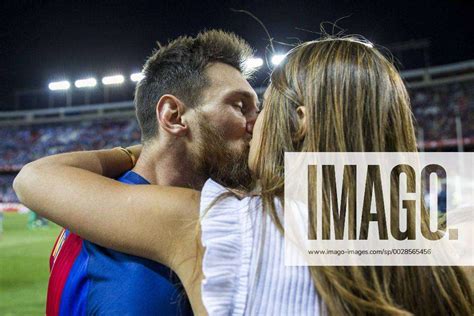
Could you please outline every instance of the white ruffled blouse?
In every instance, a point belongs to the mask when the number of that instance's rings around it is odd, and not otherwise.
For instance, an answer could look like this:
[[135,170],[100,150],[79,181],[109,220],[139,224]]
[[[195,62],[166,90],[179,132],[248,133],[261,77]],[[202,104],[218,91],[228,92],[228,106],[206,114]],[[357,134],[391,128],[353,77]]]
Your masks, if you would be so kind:
[[[285,267],[284,262],[284,238],[267,213],[263,212],[260,197],[240,199],[233,197],[226,198],[212,205],[216,198],[227,191],[224,187],[210,179],[204,185],[201,195],[201,216],[202,242],[205,248],[203,263],[204,279],[202,283],[202,296],[205,307],[209,315],[314,315],[320,314],[319,302],[308,267]],[[282,210],[278,207],[281,215]]]

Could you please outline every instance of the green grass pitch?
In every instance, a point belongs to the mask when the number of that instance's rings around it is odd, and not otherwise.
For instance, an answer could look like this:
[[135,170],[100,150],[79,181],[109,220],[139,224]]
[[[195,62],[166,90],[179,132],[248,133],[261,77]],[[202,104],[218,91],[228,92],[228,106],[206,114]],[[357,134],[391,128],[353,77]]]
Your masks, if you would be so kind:
[[49,256],[54,243],[59,233],[60,228],[50,222],[48,228],[38,228],[31,230],[27,229],[28,214],[5,213],[4,218],[4,230],[0,237],[0,315],[4,316],[11,315],[45,315],[45,304],[48,278],[49,274]]

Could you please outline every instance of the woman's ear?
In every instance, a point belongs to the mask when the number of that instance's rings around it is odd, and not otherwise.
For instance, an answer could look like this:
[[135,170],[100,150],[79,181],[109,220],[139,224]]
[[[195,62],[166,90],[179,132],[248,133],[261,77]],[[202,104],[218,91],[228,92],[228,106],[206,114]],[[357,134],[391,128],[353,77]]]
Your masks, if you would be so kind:
[[160,128],[171,134],[175,136],[183,136],[187,133],[188,129],[187,125],[183,122],[182,117],[185,111],[185,106],[183,102],[173,95],[166,94],[161,97],[157,103],[156,108],[156,112],[158,123]]
[[298,106],[296,110],[297,113],[298,129],[293,137],[294,141],[299,141],[303,140],[306,135],[307,131],[307,130],[306,110],[305,106]]

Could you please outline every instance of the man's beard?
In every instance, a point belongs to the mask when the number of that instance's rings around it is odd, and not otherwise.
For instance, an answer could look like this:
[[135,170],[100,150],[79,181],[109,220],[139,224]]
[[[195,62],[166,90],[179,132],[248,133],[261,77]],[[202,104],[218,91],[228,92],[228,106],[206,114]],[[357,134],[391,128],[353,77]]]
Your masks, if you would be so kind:
[[238,189],[247,190],[251,187],[252,181],[251,173],[248,164],[249,146],[248,142],[241,150],[236,150],[230,149],[228,143],[218,129],[208,124],[205,116],[201,115],[200,137],[196,164],[201,171],[217,182],[227,187]]

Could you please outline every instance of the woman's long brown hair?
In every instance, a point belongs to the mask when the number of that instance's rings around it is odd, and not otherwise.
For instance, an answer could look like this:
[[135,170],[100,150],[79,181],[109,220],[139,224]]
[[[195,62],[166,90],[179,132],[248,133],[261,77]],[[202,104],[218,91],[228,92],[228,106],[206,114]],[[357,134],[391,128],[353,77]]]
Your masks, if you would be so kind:
[[[303,44],[293,49],[273,72],[264,104],[268,107],[264,112],[262,134],[258,140],[260,147],[255,164],[255,176],[260,180],[264,208],[283,232],[283,227],[276,213],[275,198],[284,199],[284,152],[417,152],[416,140],[408,93],[398,72],[391,62],[370,43],[355,37],[340,38],[328,38]],[[472,315],[472,290],[464,273],[459,267],[438,267],[434,266],[420,267],[381,266],[317,267],[309,267],[317,291],[331,315],[389,314],[444,315]],[[306,127],[298,124],[298,106],[304,106],[306,111]],[[310,234],[315,234],[315,227],[310,227]]]

